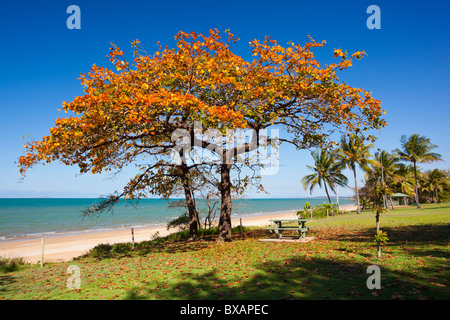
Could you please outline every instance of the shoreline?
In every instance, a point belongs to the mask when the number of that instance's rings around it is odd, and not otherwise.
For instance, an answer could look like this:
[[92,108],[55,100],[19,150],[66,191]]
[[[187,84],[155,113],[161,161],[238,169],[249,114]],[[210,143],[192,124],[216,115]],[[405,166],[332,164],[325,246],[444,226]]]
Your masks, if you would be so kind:
[[[82,255],[97,245],[106,243],[111,244],[125,242],[131,242],[131,226],[130,228],[121,230],[97,231],[69,234],[55,235],[47,237],[44,236],[44,262],[55,262],[70,261],[74,258]],[[27,263],[36,263],[40,261],[41,249],[41,237],[32,239],[8,240],[0,242],[0,257],[7,258],[22,258]],[[269,220],[274,218],[283,219],[290,219],[297,218],[295,211],[280,213],[262,213],[257,215],[237,216],[231,218],[232,223],[232,227],[239,226],[241,218],[243,226],[264,226],[270,224]],[[158,232],[161,238],[179,230],[176,229],[167,230],[167,226],[153,227],[147,227],[133,228],[135,242],[147,241]],[[344,205],[339,208],[345,211],[351,211],[355,209],[356,205]]]

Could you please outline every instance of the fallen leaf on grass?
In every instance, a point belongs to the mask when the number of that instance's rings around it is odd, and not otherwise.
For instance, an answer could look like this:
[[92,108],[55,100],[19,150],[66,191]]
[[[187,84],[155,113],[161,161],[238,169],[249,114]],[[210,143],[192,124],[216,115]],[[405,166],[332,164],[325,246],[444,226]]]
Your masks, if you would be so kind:
[[403,295],[395,293],[396,294],[394,294],[389,298],[392,299],[403,299]]
[[446,287],[446,285],[439,283],[432,283],[434,282],[430,283],[435,286],[444,287]]
[[407,293],[412,294],[418,294],[422,292],[418,290],[419,289],[414,288]]
[[426,297],[420,296],[416,299],[419,300],[434,300],[434,298],[432,297]]

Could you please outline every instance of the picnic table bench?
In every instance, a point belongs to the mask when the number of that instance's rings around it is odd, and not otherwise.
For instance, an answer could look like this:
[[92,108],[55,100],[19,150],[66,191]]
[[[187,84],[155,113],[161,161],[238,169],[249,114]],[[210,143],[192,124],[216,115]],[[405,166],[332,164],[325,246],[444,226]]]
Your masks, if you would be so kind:
[[[297,231],[299,235],[299,239],[304,238],[305,238],[306,232],[312,227],[307,227],[305,226],[307,219],[275,219],[271,220],[268,220],[275,224],[276,225],[273,227],[265,228],[271,232],[274,232],[277,238],[282,238],[282,232],[285,231]],[[288,225],[285,224],[288,223]]]

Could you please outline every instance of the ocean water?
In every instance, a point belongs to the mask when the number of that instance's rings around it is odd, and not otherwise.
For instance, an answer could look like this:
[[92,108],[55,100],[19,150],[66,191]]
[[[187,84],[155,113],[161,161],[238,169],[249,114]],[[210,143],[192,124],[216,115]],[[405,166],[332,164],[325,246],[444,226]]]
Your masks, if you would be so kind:
[[[100,200],[89,198],[0,198],[0,241],[8,241],[26,238],[32,238],[44,236],[52,236],[118,229],[126,229],[156,226],[165,226],[170,221],[180,216],[184,209],[169,207],[169,201],[158,199],[143,199],[131,205],[125,201],[119,202],[111,213],[105,213],[95,217],[82,217],[82,211]],[[233,217],[242,217],[301,210],[307,200],[312,206],[327,202],[326,199],[243,199],[233,201]],[[339,199],[340,205],[353,204],[351,200]],[[202,208],[201,200],[197,200]]]

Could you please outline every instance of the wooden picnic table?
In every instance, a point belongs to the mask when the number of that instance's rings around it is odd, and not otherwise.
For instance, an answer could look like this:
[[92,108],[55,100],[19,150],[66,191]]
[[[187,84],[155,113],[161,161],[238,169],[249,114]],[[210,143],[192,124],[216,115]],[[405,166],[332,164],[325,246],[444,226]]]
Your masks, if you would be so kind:
[[307,219],[272,219],[268,221],[274,222],[275,226],[266,229],[270,231],[274,232],[277,238],[282,238],[282,232],[285,231],[297,231],[299,234],[299,239],[304,238],[305,238],[306,232],[309,231],[310,227],[305,226]]

